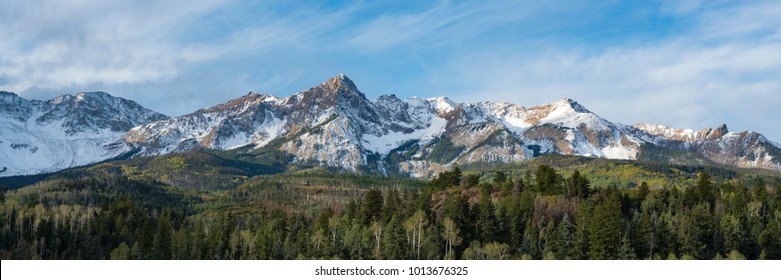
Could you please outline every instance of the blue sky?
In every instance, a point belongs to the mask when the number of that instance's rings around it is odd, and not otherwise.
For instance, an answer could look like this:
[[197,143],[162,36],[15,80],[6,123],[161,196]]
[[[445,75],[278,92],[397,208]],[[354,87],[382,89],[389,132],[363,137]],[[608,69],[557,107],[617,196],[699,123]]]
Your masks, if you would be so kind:
[[688,128],[701,129],[726,123],[733,131],[754,129],[781,143],[781,112],[781,1],[311,1],[225,1],[221,0],[191,1],[59,1],[11,0],[0,7],[0,90],[14,91],[27,98],[40,99],[82,91],[106,91],[172,116],[184,114],[256,91],[285,96],[311,87],[343,71],[371,98],[392,93],[402,97],[446,96],[462,102],[507,100],[527,107],[570,97],[610,121],[632,124],[643,121]]

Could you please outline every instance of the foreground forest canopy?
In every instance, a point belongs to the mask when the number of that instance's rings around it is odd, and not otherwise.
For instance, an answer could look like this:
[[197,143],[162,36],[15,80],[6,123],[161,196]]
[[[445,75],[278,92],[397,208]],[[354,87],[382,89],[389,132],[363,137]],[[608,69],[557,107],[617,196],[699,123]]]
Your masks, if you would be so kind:
[[520,166],[476,166],[444,172],[429,181],[338,173],[314,169],[285,174],[222,178],[224,185],[192,187],[170,183],[170,178],[123,163],[111,163],[54,176],[29,186],[2,192],[0,214],[0,258],[5,259],[781,259],[781,181],[777,176],[741,171],[675,166],[644,166],[628,162],[566,158],[543,158]]

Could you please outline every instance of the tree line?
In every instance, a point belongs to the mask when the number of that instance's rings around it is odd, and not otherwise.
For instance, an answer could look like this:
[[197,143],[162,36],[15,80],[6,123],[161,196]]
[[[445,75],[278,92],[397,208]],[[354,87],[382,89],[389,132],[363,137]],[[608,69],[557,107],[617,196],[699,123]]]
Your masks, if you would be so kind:
[[[578,171],[563,175],[545,164],[533,171],[516,177],[499,170],[482,174],[463,173],[459,168],[441,173],[421,188],[374,188],[342,205],[324,205],[314,211],[303,211],[282,207],[270,207],[270,201],[247,200],[209,207],[197,198],[174,194],[163,187],[112,176],[64,179],[4,193],[0,215],[0,256],[4,259],[781,259],[781,191],[758,178],[749,185],[739,180],[713,181],[707,173],[699,173],[694,185],[649,187],[644,181],[632,189],[594,185]],[[228,190],[223,196],[235,200]]]

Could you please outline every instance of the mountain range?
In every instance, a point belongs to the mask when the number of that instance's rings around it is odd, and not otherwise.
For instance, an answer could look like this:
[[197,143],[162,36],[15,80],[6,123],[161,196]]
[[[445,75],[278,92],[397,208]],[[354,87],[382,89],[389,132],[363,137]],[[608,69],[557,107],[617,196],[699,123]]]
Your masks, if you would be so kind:
[[383,95],[373,101],[368,99],[347,76],[340,74],[312,88],[283,98],[253,92],[228,102],[172,118],[145,108],[134,102],[101,92],[80,93],[60,96],[47,101],[28,100],[10,92],[0,92],[0,177],[54,172],[64,169],[109,160],[201,150],[229,151],[244,156],[262,156],[258,149],[285,155],[283,164],[322,166],[358,172],[417,177],[427,177],[457,165],[517,162],[550,153],[617,159],[702,164],[714,164],[746,168],[781,170],[781,147],[758,133],[750,131],[732,132],[724,125],[697,131],[644,123],[632,126],[607,121],[570,98],[529,108],[505,102],[456,103],[445,97],[400,99],[394,95]]

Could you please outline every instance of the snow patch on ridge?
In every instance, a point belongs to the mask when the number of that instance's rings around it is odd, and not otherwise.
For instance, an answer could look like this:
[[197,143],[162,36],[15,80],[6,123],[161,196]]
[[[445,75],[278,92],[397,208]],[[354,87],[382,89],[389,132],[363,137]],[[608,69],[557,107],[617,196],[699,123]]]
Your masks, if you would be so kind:
[[430,124],[427,128],[416,130],[411,133],[391,132],[385,135],[379,136],[368,134],[364,134],[361,140],[362,142],[362,146],[367,150],[376,152],[382,155],[386,155],[393,149],[398,147],[404,143],[411,140],[418,140],[427,141],[436,138],[444,132],[447,124],[447,120],[437,117],[431,117]]
[[86,132],[67,136],[59,126],[59,122],[42,127],[28,123],[22,123],[0,119],[0,139],[4,139],[0,145],[0,168],[7,167],[6,171],[0,174],[0,176],[10,176],[52,172],[75,166],[85,165],[107,159],[116,157],[131,150],[128,146],[121,142],[122,132],[113,132],[107,129],[102,129],[97,133]]
[[433,108],[436,112],[441,114],[446,113],[448,113],[454,110],[457,105],[457,104],[452,101],[446,97],[436,97],[432,98],[429,98],[425,100],[431,103]]

